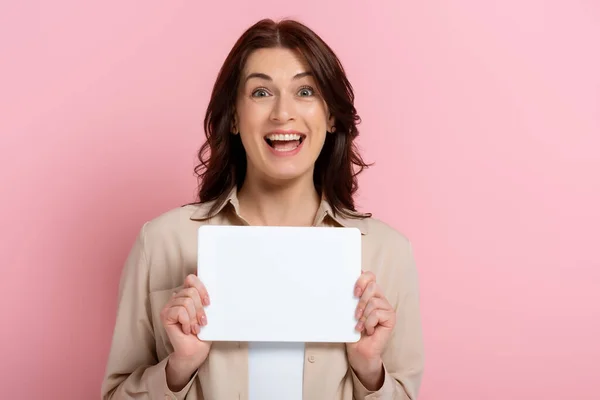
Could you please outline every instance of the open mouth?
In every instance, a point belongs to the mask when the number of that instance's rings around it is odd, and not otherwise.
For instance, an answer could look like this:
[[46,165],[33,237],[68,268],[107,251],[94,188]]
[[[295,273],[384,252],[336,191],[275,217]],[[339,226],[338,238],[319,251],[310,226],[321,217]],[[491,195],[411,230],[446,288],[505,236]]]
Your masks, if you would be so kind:
[[305,135],[293,133],[289,134],[270,134],[265,137],[265,140],[268,145],[275,150],[281,152],[287,152],[292,151],[299,147],[305,139]]

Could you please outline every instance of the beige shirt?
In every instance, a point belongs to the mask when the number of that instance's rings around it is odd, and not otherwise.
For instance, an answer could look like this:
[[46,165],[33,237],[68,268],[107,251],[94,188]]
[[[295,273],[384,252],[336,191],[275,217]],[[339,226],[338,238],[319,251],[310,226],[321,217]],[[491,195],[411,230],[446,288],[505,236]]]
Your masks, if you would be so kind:
[[[227,225],[243,225],[247,223],[239,216],[239,203],[234,189],[224,205],[212,215],[208,215],[212,203],[184,206],[170,211],[144,224],[127,259],[121,277],[115,328],[105,376],[101,390],[103,399],[133,399],[248,400],[248,344],[243,342],[214,342],[208,357],[181,392],[172,393],[167,386],[165,368],[173,348],[160,319],[160,312],[175,290],[182,287],[185,276],[197,272],[197,228],[204,224]],[[375,392],[368,391],[349,367],[344,344],[306,343],[303,389],[303,399],[310,400],[417,399],[424,363],[419,306],[418,279],[410,243],[405,236],[375,218],[355,219],[334,216],[329,204],[323,199],[316,216],[315,226],[342,226],[359,228],[362,234],[362,269],[372,271],[384,293],[397,312],[397,324],[383,356],[385,375],[383,387]]]

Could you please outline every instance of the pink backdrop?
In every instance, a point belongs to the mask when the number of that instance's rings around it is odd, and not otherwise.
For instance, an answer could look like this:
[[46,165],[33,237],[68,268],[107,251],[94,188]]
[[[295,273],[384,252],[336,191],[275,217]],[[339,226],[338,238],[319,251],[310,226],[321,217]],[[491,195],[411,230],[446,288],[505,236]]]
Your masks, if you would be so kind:
[[600,258],[598,251],[600,207],[600,7],[596,1],[390,1],[384,2],[308,1],[284,7],[280,1],[227,2],[173,1],[2,1],[0,8],[0,210],[1,298],[2,315],[0,376],[3,399],[97,399],[112,332],[118,279],[123,261],[142,222],[192,199],[196,183],[192,174],[195,152],[202,140],[201,120],[217,70],[234,41],[245,28],[261,17],[298,17],[319,32],[338,52],[356,89],[365,158],[377,164],[362,177],[361,206],[405,233],[414,243],[421,280],[423,318],[427,359],[421,399],[598,399],[597,381],[600,352]]

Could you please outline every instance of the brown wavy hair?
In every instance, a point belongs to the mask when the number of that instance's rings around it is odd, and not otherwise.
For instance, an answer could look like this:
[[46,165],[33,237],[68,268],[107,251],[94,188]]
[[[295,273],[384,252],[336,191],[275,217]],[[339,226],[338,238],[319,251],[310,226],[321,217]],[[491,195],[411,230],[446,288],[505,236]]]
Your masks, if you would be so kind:
[[224,202],[235,184],[240,189],[245,177],[247,165],[246,154],[239,135],[232,135],[230,130],[235,113],[235,103],[242,72],[249,54],[258,49],[282,47],[299,52],[310,66],[318,87],[335,121],[335,133],[327,133],[324,146],[315,164],[313,179],[316,190],[328,200],[334,212],[350,217],[363,218],[371,215],[357,213],[353,196],[358,188],[357,176],[368,166],[361,157],[354,142],[359,133],[356,125],[361,122],[354,106],[354,92],[341,63],[331,48],[314,32],[303,24],[293,20],[274,21],[270,19],[263,19],[247,29],[237,41],[228,55],[218,74],[205,115],[204,124],[206,139],[198,152],[198,163],[193,170],[199,179],[198,202],[215,201],[211,214]]

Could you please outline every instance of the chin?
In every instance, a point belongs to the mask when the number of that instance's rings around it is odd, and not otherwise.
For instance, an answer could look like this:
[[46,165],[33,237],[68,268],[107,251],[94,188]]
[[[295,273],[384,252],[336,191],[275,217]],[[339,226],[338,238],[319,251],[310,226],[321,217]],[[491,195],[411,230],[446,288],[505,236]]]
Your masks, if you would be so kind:
[[266,171],[263,171],[263,176],[269,181],[273,183],[282,184],[295,181],[307,176],[310,175],[312,180],[312,168],[284,169],[281,168],[277,169],[270,169]]
[[282,184],[295,181],[303,177],[303,174],[293,173],[271,173],[267,175],[267,179],[271,182],[273,183]]

